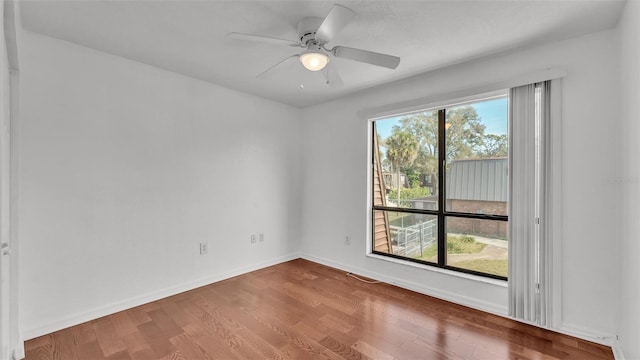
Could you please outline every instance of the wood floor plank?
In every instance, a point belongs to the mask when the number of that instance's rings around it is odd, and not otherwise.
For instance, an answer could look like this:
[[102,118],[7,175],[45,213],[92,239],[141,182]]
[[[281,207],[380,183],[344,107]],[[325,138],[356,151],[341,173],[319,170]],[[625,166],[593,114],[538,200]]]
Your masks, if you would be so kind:
[[116,332],[110,317],[105,317],[93,322],[93,329],[96,335],[97,340],[100,345],[103,354],[107,357],[127,349],[125,345]]
[[368,357],[360,352],[354,349],[352,345],[345,344],[341,341],[333,337],[329,336],[326,336],[318,342],[337,355],[345,359],[355,360],[359,360],[368,359]]
[[183,331],[183,329],[175,323],[175,322],[162,308],[158,308],[158,309],[148,312],[149,317],[151,318],[153,323],[161,330],[164,337],[168,339],[174,336],[181,334]]
[[213,359],[218,359],[220,358],[233,360],[234,359],[242,359],[242,357],[238,354],[218,337],[213,337],[207,332],[197,323],[193,323],[184,327],[185,335],[188,336],[189,340],[197,346],[209,357]]
[[194,304],[185,306],[185,313],[186,313],[197,319],[202,328],[212,336],[216,337],[223,341],[229,348],[234,349],[241,347],[243,342],[241,338],[231,331],[219,321],[206,312],[201,309]]
[[123,351],[116,353],[115,353],[110,356],[106,358],[109,360],[132,360],[132,359],[128,351],[124,350]]
[[118,312],[120,313],[113,314],[109,316],[110,320],[113,325],[115,332],[119,337],[123,337],[129,334],[131,334],[137,331],[137,326],[131,318],[124,312]]
[[352,348],[368,357],[375,359],[384,360],[394,360],[393,356],[387,353],[364,341],[360,340],[352,346]]
[[201,348],[194,342],[191,339],[185,332],[170,339],[171,342],[175,347],[182,354],[185,359],[194,359],[211,360],[212,358]]
[[[93,342],[97,341],[97,339],[91,323],[87,322],[88,323],[83,323],[73,327],[71,329],[75,343],[79,345]],[[118,314],[124,314],[123,312]]]
[[26,358],[36,360],[44,360],[53,359],[53,349],[52,345],[48,344],[41,346],[32,346],[25,350]]
[[128,310],[124,312],[131,320],[134,325],[137,326],[151,321],[146,311],[144,311],[143,307],[139,306]]
[[79,360],[75,347],[75,343],[73,334],[70,329],[65,329],[60,331],[53,334],[54,354],[54,359],[60,359]]
[[165,356],[170,353],[175,349],[169,340],[169,338],[166,333],[154,322],[150,322],[138,326],[139,331],[142,335],[145,340],[145,342],[152,351],[157,357],[161,357]]
[[[158,358],[157,356],[151,348],[147,346],[142,349],[130,353],[132,358],[132,360],[157,360]],[[88,360],[91,357],[87,357]]]
[[133,358],[140,357],[144,358],[146,353],[150,352],[151,353],[153,352],[147,340],[136,327],[136,331],[123,337],[122,339],[128,352]]
[[332,360],[393,359],[471,359],[475,360],[526,359],[561,360],[613,360],[612,350],[608,347],[536,327],[381,283],[371,284],[360,281],[339,270],[304,260],[298,259],[235,277],[27,341],[25,345],[26,360],[113,360],[316,359]]
[[182,328],[190,323],[194,320],[184,313],[181,305],[180,307],[180,301],[166,301],[162,303],[162,308],[166,313],[167,315],[171,317],[178,326]]
[[79,359],[86,359],[99,360],[106,359],[103,353],[100,345],[98,341],[89,342],[78,346],[76,349]]

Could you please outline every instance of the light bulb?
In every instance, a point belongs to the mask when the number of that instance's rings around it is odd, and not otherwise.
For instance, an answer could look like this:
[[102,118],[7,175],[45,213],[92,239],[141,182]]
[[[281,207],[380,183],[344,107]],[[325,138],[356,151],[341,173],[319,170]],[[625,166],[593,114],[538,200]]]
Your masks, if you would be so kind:
[[305,68],[311,71],[317,71],[321,70],[326,66],[329,61],[329,57],[325,54],[314,52],[307,52],[302,54],[301,54],[299,58],[301,62]]

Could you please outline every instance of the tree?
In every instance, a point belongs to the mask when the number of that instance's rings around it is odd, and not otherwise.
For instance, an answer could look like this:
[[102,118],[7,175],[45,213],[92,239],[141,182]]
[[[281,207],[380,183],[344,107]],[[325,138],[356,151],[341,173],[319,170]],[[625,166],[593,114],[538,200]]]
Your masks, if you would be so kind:
[[392,165],[388,158],[385,155],[385,151],[382,150],[387,148],[386,147],[386,140],[388,139],[381,138],[379,134],[376,134],[377,138],[378,146],[378,153],[381,164],[382,170],[385,172],[389,172],[393,171]]
[[483,139],[482,149],[477,153],[481,157],[508,157],[508,138],[506,134],[500,135],[490,134],[486,134]]
[[419,144],[417,138],[411,133],[400,128],[402,127],[394,126],[392,133],[386,140],[385,142],[387,150],[386,156],[396,173],[397,181],[397,204],[400,205],[400,173],[401,169],[410,166],[415,160],[417,156]]
[[[454,159],[475,157],[483,145],[483,140],[485,127],[474,108],[468,105],[446,109],[445,130],[446,158],[448,163]],[[409,133],[417,139],[419,145],[414,166],[424,177],[429,177],[434,185],[434,194],[437,194],[438,146],[438,111],[432,111],[412,114],[400,119],[400,129]]]
[[446,134],[446,158],[448,163],[454,159],[467,158],[474,156],[483,143],[484,132],[485,128],[473,107],[468,105],[456,107],[452,109],[447,109],[446,118],[445,122],[447,127]]
[[437,173],[437,155],[438,147],[437,143],[438,131],[438,114],[435,110],[434,112],[425,112],[413,114],[405,117],[400,120],[402,129],[412,134],[417,140],[419,145],[414,167],[422,176],[430,176]]

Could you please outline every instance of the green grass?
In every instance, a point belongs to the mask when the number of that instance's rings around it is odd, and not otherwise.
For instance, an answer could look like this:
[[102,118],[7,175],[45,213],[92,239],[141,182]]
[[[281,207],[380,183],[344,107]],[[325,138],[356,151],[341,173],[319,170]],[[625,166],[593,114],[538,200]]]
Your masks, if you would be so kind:
[[453,266],[466,269],[507,277],[508,271],[508,264],[506,259],[498,260],[480,259],[472,260],[457,262]]
[[[449,264],[456,267],[494,275],[507,277],[508,271],[508,264],[507,259],[477,259],[475,260],[467,260]],[[487,244],[476,242],[473,236],[463,235],[447,235],[447,246],[448,254],[471,254],[478,253],[485,249]],[[437,243],[423,250],[423,255],[419,259],[424,261],[437,262]]]
[[420,260],[430,261],[434,261],[434,259],[437,255],[437,244],[435,244],[423,250],[423,256],[419,257]]
[[463,235],[459,236],[451,235],[447,235],[447,249],[449,254],[465,254],[478,253],[485,249],[488,244],[480,243],[476,242],[472,236]]
[[[447,249],[449,254],[469,254],[481,252],[488,245],[486,244],[476,242],[472,236],[462,235],[458,236],[454,235],[447,235]],[[423,251],[423,256],[419,259],[429,261],[433,261],[437,254],[437,245],[436,243]]]

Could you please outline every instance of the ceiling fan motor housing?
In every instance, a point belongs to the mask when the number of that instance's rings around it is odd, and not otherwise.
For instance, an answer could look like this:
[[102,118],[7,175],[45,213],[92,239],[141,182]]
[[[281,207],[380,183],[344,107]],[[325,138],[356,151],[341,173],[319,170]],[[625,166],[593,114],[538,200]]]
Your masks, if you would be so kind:
[[316,42],[316,32],[322,23],[324,19],[316,17],[308,17],[301,20],[297,25],[297,30],[301,44],[305,46],[309,46],[311,41]]

